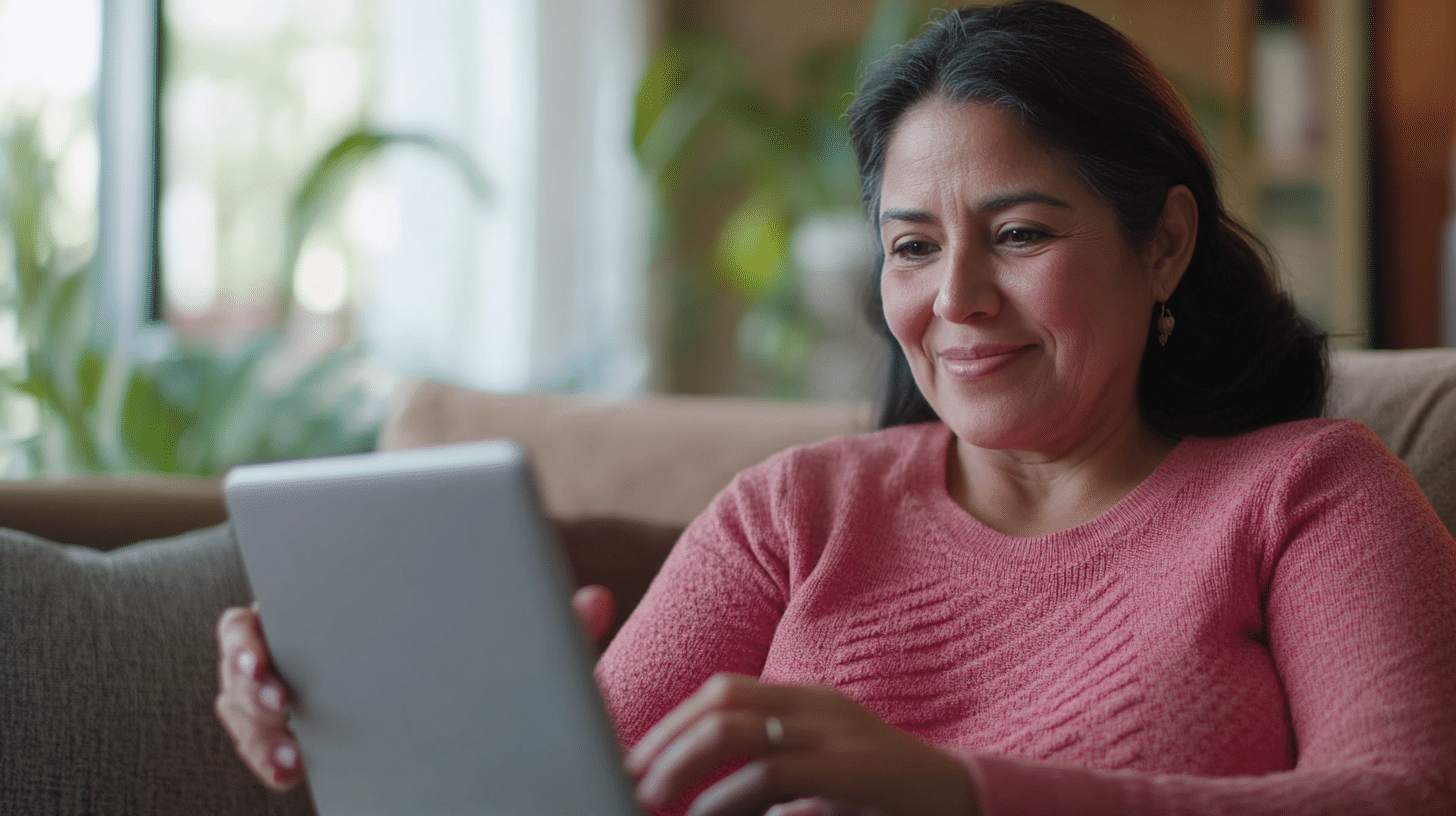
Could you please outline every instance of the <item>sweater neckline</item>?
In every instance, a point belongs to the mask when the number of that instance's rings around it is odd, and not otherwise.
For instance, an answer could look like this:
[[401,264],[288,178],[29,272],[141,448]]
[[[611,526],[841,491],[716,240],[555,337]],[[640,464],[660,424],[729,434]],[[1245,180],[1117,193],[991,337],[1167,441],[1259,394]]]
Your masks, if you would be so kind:
[[1187,437],[1178,443],[1143,481],[1106,511],[1076,527],[1038,536],[1020,536],[1004,533],[989,526],[955,502],[948,491],[946,465],[954,435],[944,423],[934,423],[933,431],[922,437],[922,449],[915,458],[919,495],[928,497],[924,508],[929,528],[957,543],[958,548],[969,549],[983,565],[988,560],[1041,569],[1070,568],[1116,544],[1127,545],[1144,534],[1156,512],[1188,477],[1187,461],[1194,444]]

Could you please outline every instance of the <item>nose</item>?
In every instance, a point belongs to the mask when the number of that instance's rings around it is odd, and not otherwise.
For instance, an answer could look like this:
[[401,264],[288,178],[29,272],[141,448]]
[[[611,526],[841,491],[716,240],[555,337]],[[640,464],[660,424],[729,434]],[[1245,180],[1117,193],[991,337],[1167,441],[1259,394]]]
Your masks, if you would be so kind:
[[933,305],[933,311],[936,316],[949,322],[960,323],[988,318],[998,313],[1001,305],[1001,296],[993,271],[986,261],[968,257],[957,257],[947,266]]

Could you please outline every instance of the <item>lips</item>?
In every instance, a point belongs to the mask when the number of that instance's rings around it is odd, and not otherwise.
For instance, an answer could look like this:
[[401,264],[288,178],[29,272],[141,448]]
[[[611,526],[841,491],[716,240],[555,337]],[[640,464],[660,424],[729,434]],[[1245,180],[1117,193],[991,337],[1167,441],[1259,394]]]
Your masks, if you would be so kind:
[[937,355],[943,369],[951,376],[960,380],[975,380],[989,375],[1021,359],[1028,352],[1035,347],[1035,344],[978,344],[973,346],[955,347],[941,350]]

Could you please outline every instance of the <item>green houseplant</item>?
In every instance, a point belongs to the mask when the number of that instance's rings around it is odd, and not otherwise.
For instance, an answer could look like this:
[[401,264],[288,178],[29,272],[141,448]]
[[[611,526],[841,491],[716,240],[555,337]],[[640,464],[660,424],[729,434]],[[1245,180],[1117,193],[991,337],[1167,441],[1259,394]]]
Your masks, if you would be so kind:
[[821,329],[805,307],[802,274],[791,250],[797,229],[816,216],[858,211],[859,193],[855,162],[841,119],[861,70],[913,32],[912,4],[906,0],[882,0],[876,6],[864,40],[856,46],[832,47],[813,54],[799,64],[793,98],[786,103],[739,56],[721,44],[688,34],[670,38],[653,54],[638,93],[634,123],[634,149],[656,188],[659,205],[655,228],[656,265],[668,288],[667,368],[678,375],[696,365],[707,341],[704,328],[729,300],[738,306],[738,358],[757,380],[751,390],[784,397],[800,396],[806,356]]
[[[195,342],[177,344],[157,361],[130,360],[97,341],[91,330],[91,259],[70,256],[59,248],[43,214],[54,189],[55,168],[36,144],[36,121],[20,120],[3,138],[5,164],[0,189],[9,241],[11,273],[0,288],[0,314],[14,316],[19,359],[0,373],[0,408],[11,434],[1,439],[10,476],[47,476],[130,471],[215,475],[238,463],[367,450],[374,446],[379,421],[366,410],[368,395],[356,376],[363,358],[358,345],[343,345],[280,379],[276,362],[287,340],[281,329],[265,333],[238,349],[226,350]],[[435,153],[456,167],[479,197],[487,190],[481,174],[458,147],[431,135],[358,128],[346,133],[314,162],[290,201],[282,270],[292,270],[309,229],[332,205],[357,170],[387,148],[403,144]],[[293,296],[286,284],[277,296],[280,315],[291,307]]]

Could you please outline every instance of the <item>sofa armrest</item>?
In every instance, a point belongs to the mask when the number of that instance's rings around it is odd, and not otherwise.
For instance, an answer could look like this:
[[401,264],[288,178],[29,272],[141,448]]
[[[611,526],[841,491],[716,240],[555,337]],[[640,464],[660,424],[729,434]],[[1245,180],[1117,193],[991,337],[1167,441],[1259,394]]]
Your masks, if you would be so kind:
[[134,542],[171,536],[221,523],[227,516],[218,479],[148,475],[131,475],[48,480],[0,481],[0,527],[23,531],[51,540],[108,550]]

